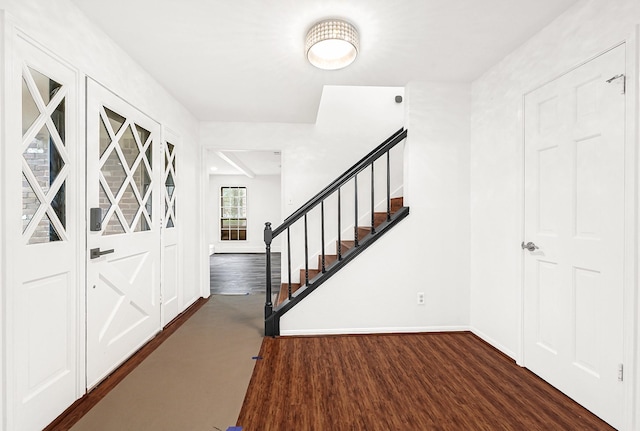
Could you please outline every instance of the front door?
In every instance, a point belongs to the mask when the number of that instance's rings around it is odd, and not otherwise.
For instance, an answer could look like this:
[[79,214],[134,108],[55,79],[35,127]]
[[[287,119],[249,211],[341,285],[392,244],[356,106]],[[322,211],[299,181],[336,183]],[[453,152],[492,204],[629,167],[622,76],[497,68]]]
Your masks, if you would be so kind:
[[625,46],[620,46],[533,92],[525,96],[525,233],[523,246],[524,258],[524,365],[615,427],[622,425],[624,398],[622,376],[623,336],[624,178],[625,98],[624,94]]
[[163,161],[159,124],[94,81],[87,79],[87,217],[88,222],[87,248],[87,387],[93,387],[157,333],[161,329],[160,310],[160,228]]

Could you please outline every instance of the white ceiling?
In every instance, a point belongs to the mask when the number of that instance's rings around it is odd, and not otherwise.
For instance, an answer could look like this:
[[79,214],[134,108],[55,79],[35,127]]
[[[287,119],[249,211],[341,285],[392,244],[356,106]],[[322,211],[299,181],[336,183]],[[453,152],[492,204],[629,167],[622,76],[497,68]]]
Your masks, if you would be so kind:
[[[574,0],[201,0],[72,0],[94,22],[136,60],[201,121],[314,123],[323,85],[405,86],[411,80],[434,81],[472,81],[577,1]],[[347,18],[358,28],[361,36],[361,54],[350,67],[337,71],[320,71],[306,62],[303,51],[305,33],[313,23],[327,17]]]
[[244,175],[249,177],[267,175],[280,175],[281,171],[281,156],[279,151],[253,151],[231,150],[219,151],[207,150],[207,166],[210,168],[209,175]]

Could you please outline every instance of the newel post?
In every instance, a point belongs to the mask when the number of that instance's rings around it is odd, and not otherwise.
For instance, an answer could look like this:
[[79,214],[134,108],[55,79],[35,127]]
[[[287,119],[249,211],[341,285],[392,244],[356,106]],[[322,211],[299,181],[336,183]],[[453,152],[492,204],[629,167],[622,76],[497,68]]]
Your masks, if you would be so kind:
[[[272,235],[271,223],[266,221],[264,232],[264,240],[266,248],[266,291],[265,314],[265,320],[271,315],[273,310],[272,297],[271,265],[271,244],[273,236]],[[267,332],[267,328],[265,326],[265,332]]]

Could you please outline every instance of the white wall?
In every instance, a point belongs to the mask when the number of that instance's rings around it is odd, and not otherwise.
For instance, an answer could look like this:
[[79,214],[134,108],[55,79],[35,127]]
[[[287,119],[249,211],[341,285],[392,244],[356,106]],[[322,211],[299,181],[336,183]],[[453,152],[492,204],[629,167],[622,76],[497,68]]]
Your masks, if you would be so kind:
[[282,154],[282,177],[283,217],[287,216],[333,180],[340,174],[404,124],[404,104],[395,104],[394,95],[404,95],[404,89],[396,87],[365,87],[325,86],[319,111],[317,124],[257,123],[229,123],[207,122],[201,124],[200,139],[204,147],[211,149],[280,150]]
[[[209,244],[213,244],[215,253],[265,253],[265,246],[263,236],[265,222],[270,221],[274,227],[282,223],[281,210],[281,184],[279,175],[265,175],[252,178],[244,176],[222,175],[209,175],[209,192],[206,205],[207,211],[207,228]],[[220,189],[227,186],[247,187],[247,241],[220,241]],[[272,252],[280,252],[279,242],[272,245]]]
[[6,10],[18,27],[30,36],[88,76],[96,80],[162,124],[180,135],[182,142],[177,168],[180,175],[181,201],[177,203],[182,225],[181,234],[185,243],[183,261],[186,285],[201,285],[200,275],[201,253],[197,247],[198,235],[199,212],[192,209],[198,208],[198,193],[200,181],[200,154],[198,148],[198,120],[117,45],[91,22],[69,0],[58,0],[54,2],[43,0],[0,0],[0,9]]
[[640,2],[633,0],[593,0],[579,2],[517,50],[487,72],[472,84],[471,152],[471,324],[481,335],[515,358],[519,348],[520,271],[522,231],[521,192],[522,177],[523,95],[582,62],[623,41],[634,33],[635,26],[640,20]]
[[[636,27],[640,20],[640,3],[636,0],[589,0],[579,2],[518,49],[488,71],[472,84],[471,153],[471,326],[477,333],[514,358],[520,358],[521,251],[519,246],[522,239],[522,207],[523,95],[576,66],[627,39],[627,72],[632,90],[637,82],[637,51]],[[626,295],[626,330],[634,330],[636,347],[635,358],[624,368],[630,370],[630,377],[636,372],[636,392],[635,411],[640,413],[640,377],[637,372],[640,353],[637,340],[637,272],[631,268],[634,293]],[[631,129],[635,130],[638,116],[637,95],[635,91],[630,94]],[[637,170],[636,161],[630,161],[627,166]],[[633,196],[633,208],[637,212],[637,196]],[[636,253],[637,247],[635,243],[627,250]],[[631,139],[637,144],[636,132],[632,132]]]
[[[464,84],[412,83],[406,89],[408,105],[408,137],[405,147],[405,204],[411,207],[409,216],[349,264],[349,268],[339,272],[281,318],[281,333],[286,335],[328,333],[397,332],[469,329],[469,276],[468,272],[469,216],[469,117],[470,113],[469,86]],[[417,292],[425,292],[426,305],[417,305]]]
[[[204,252],[200,247],[199,228],[201,210],[199,197],[201,169],[198,136],[198,122],[183,106],[120,48],[92,23],[69,0],[0,0],[0,10],[6,11],[9,25],[14,25],[30,38],[79,71],[82,81],[78,83],[83,95],[84,75],[90,76],[180,136],[182,144],[178,150],[179,158],[177,165],[179,176],[180,197],[178,209],[183,254],[182,261],[184,277],[179,285],[199,288],[204,285],[201,273]],[[3,369],[3,393],[6,387],[4,378],[11,377],[11,372]],[[1,429],[6,427],[7,410],[3,410]],[[3,345],[3,364],[8,353],[7,347]],[[79,377],[77,386],[82,387],[84,379]],[[84,359],[78,358],[78,364],[84,364]],[[14,395],[6,394],[6,402]],[[84,102],[80,108],[80,112],[84,112]],[[84,301],[76,309],[82,310]],[[3,322],[3,332],[8,322]],[[3,286],[3,292],[11,287]],[[77,340],[82,339],[80,332]],[[2,247],[11,247],[4,243]],[[208,290],[201,293],[208,295]]]
[[[281,150],[282,216],[286,217],[302,205],[404,124],[404,104],[395,102],[395,95],[404,95],[404,89],[396,87],[368,87],[324,86],[316,124],[206,123],[201,124],[200,140],[207,149]],[[297,254],[292,259],[294,268],[302,266],[303,258],[296,258]],[[311,256],[320,250],[320,243],[310,245]],[[304,245],[293,242],[292,249],[301,250]],[[391,169],[396,172],[402,172],[400,158],[395,158],[400,169]],[[344,201],[349,202],[349,191],[345,191]],[[284,241],[284,236],[275,239],[274,243]],[[318,230],[318,223],[313,223],[313,229]],[[395,182],[400,183],[402,178],[394,178]]]
[[[6,366],[6,357],[7,353],[5,337],[5,331],[8,329],[4,318],[0,316],[0,419],[0,431],[5,429],[6,414],[5,412],[7,383],[6,380],[7,373]],[[0,275],[0,314],[6,316],[5,308],[7,291],[5,287],[4,276]],[[5,81],[5,49],[0,49],[0,83]],[[4,47],[5,43],[4,36],[5,32],[4,23],[5,23],[4,12],[0,9],[0,46]],[[4,244],[0,244],[0,274],[6,274],[6,266],[4,258]],[[0,106],[0,136],[4,136],[5,132],[5,115],[4,108]],[[0,210],[0,238],[5,238],[4,212]],[[5,202],[6,197],[4,180],[0,186],[0,202]],[[5,160],[5,152],[4,145],[0,145],[0,160]],[[0,100],[5,100],[4,85],[0,85]]]

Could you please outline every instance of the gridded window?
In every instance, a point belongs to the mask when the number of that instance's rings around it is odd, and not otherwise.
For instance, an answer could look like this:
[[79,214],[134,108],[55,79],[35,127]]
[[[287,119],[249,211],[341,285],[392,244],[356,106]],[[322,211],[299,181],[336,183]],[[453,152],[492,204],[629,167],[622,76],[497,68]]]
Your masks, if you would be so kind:
[[246,217],[247,209],[247,202],[246,187],[221,187],[221,219],[220,223],[221,231],[221,240],[246,240],[247,221]]

